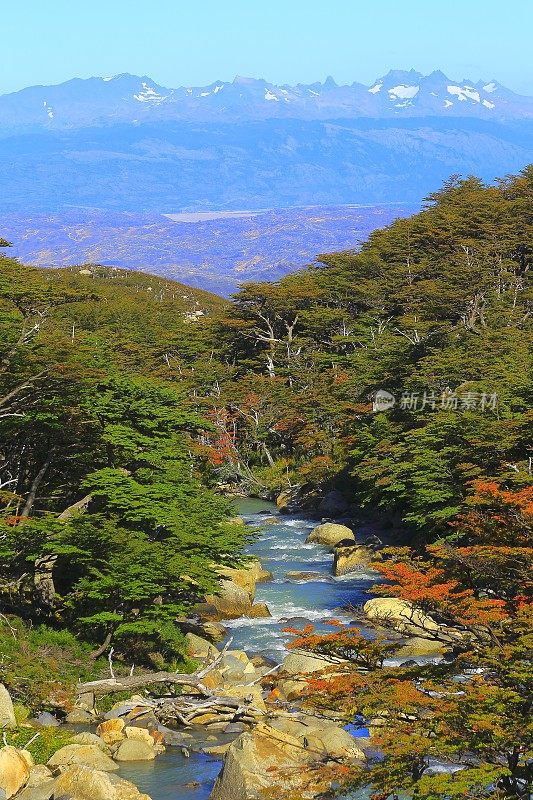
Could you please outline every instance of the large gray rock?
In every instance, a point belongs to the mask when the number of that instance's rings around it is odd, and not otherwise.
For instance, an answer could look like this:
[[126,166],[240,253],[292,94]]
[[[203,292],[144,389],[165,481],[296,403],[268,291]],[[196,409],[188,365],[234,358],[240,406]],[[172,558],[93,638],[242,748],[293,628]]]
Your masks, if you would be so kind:
[[10,695],[4,685],[0,683],[0,728],[16,728],[16,722],[13,705]]
[[340,576],[354,572],[367,570],[374,555],[372,550],[362,545],[355,545],[351,546],[341,546],[335,548],[334,554],[333,575]]
[[373,598],[365,603],[363,609],[366,616],[374,622],[391,627],[401,633],[416,634],[439,632],[442,628],[432,618],[416,608],[409,602],[395,598]]
[[114,771],[118,769],[118,765],[98,746],[94,745],[74,744],[70,744],[63,747],[54,753],[47,763],[49,767],[66,767],[76,765],[83,765],[99,771],[108,772]]
[[209,800],[260,800],[266,790],[277,788],[281,796],[298,792],[297,796],[302,800],[310,800],[314,795],[305,786],[306,781],[303,768],[311,762],[312,756],[296,738],[261,723],[250,733],[244,733],[230,745],[225,756],[223,769],[215,783]]
[[426,657],[439,656],[446,651],[446,646],[435,640],[418,637],[411,637],[404,642],[394,654],[395,657],[406,658],[421,656]]
[[307,742],[310,749],[322,750],[329,758],[340,759],[346,761],[364,761],[365,757],[364,753],[357,745],[353,737],[346,731],[334,724],[309,728],[305,736]]
[[334,523],[324,523],[315,527],[308,536],[306,540],[307,543],[314,543],[321,544],[330,548],[333,548],[343,541],[355,543],[355,537],[353,531],[346,526]]
[[84,709],[79,708],[75,708],[67,714],[65,721],[70,724],[89,724],[95,721],[95,716]]
[[0,791],[3,791],[7,800],[12,797],[26,785],[30,776],[30,771],[33,765],[33,761],[31,755],[26,751],[17,749],[11,746],[6,746],[0,749]]
[[55,781],[54,797],[73,797],[77,800],[150,800],[149,795],[141,794],[133,784],[116,776],[84,766],[79,765],[67,768]]
[[31,787],[27,786],[23,791],[16,795],[16,800],[50,800],[53,798],[55,789],[56,781],[52,778],[50,778],[37,786]]
[[72,743],[76,744],[93,745],[100,748],[105,753],[110,756],[111,750],[101,737],[91,732],[84,731],[72,737]]
[[344,660],[335,658],[327,658],[308,652],[297,650],[293,650],[284,659],[281,666],[280,671],[291,675],[308,674],[325,670],[338,665],[342,665],[348,663]]
[[53,727],[59,727],[61,724],[58,719],[48,712],[41,712],[37,717],[32,720],[32,723],[38,726],[46,728]]
[[206,658],[210,657],[214,659],[219,655],[218,649],[209,641],[192,633],[186,633],[185,639],[188,656],[199,658]]
[[156,752],[153,746],[144,741],[133,739],[125,739],[119,746],[114,756],[117,761],[150,761],[155,759]]

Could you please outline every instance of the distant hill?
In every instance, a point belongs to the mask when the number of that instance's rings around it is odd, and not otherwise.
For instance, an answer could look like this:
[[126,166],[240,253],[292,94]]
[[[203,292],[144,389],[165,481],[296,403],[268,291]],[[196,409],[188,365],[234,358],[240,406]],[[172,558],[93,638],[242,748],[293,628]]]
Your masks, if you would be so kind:
[[353,249],[374,230],[415,211],[415,207],[403,205],[361,207],[345,206],[284,209],[260,212],[177,214],[171,218],[160,215],[77,210],[67,210],[54,214],[7,214],[2,216],[2,232],[14,244],[11,252],[24,262],[42,266],[62,266],[91,262],[147,271],[225,295],[235,291],[239,283],[248,280],[274,280],[311,262],[318,253],[341,249]]
[[503,122],[464,117],[433,117],[377,120],[365,118],[320,120],[272,119],[234,123],[153,122],[116,124],[59,131],[42,130],[0,138],[0,212],[53,212],[74,207],[120,211],[171,213],[185,211],[260,209],[312,205],[418,203],[453,173],[477,175],[486,180],[520,170],[533,160],[533,118]]
[[123,269],[91,263],[46,271],[47,280],[60,282],[75,289],[85,289],[89,287],[97,293],[99,298],[106,297],[110,300],[116,297],[118,291],[122,299],[128,298],[145,306],[146,302],[158,304],[162,302],[171,303],[175,309],[187,319],[191,319],[201,311],[204,317],[219,312],[227,306],[227,301],[213,293],[181,283],[177,281],[138,270]]

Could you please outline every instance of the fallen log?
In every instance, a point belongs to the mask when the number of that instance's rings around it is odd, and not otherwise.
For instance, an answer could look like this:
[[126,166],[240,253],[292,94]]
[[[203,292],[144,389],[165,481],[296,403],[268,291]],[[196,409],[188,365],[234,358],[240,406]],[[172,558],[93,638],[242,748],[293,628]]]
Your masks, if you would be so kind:
[[153,684],[164,684],[189,686],[197,690],[205,697],[213,697],[213,692],[202,683],[203,678],[216,668],[224,656],[231,643],[231,638],[223,649],[214,660],[206,664],[200,669],[190,674],[161,671],[136,675],[118,676],[113,676],[109,678],[77,684],[77,696],[92,693],[96,698],[105,696],[113,693],[134,691]]

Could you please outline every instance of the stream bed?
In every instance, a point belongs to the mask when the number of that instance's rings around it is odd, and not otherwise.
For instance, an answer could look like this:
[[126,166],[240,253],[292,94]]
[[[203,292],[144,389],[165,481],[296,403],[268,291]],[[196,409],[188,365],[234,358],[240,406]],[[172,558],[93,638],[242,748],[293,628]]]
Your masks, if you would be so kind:
[[[243,649],[249,654],[258,654],[272,658],[279,662],[283,659],[290,636],[282,630],[288,626],[300,628],[309,623],[325,630],[324,621],[333,618],[350,623],[354,618],[345,607],[363,604],[368,597],[365,593],[374,582],[375,575],[353,574],[339,578],[332,578],[333,555],[320,545],[305,544],[306,536],[318,522],[300,518],[279,515],[275,505],[262,500],[246,499],[238,502],[239,512],[248,524],[263,527],[262,533],[248,548],[248,553],[259,558],[264,568],[272,572],[273,581],[257,584],[256,602],[266,602],[273,617],[264,619],[241,619],[225,622],[233,639],[231,649]],[[120,775],[131,781],[154,800],[207,800],[222,765],[221,761],[212,757],[192,752],[189,758],[184,757],[179,749],[170,747],[153,762],[131,762],[120,767]],[[316,574],[311,579],[287,580],[286,573],[297,571]],[[358,539],[364,538],[370,531],[362,529],[356,533]]]

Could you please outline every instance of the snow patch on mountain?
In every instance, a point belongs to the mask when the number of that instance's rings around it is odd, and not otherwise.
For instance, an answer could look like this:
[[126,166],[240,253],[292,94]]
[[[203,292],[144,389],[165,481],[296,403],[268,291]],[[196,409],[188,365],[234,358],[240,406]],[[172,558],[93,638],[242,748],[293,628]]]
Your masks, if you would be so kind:
[[497,86],[495,82],[490,82],[482,87],[485,92],[492,93],[497,90]]
[[447,88],[448,93],[456,96],[459,100],[464,102],[468,99],[472,100],[478,103],[480,102],[480,97],[479,92],[472,87],[466,86],[462,87],[454,85],[448,85]]
[[279,102],[280,98],[275,95],[269,89],[265,89],[265,93],[264,98],[267,101],[275,101]]
[[368,93],[375,94],[379,93],[383,85],[382,83],[376,83],[375,85],[368,89]]
[[145,82],[142,83],[142,90],[137,94],[132,95],[138,102],[158,104],[164,101],[167,98],[164,96],[159,94],[154,88],[150,86]]
[[493,109],[495,108],[495,104],[485,99],[482,102],[482,103],[485,107],[489,109]]
[[418,93],[420,89],[420,86],[406,85],[402,84],[394,87],[388,90],[389,95],[391,100],[398,100],[396,99],[406,100],[414,98]]

